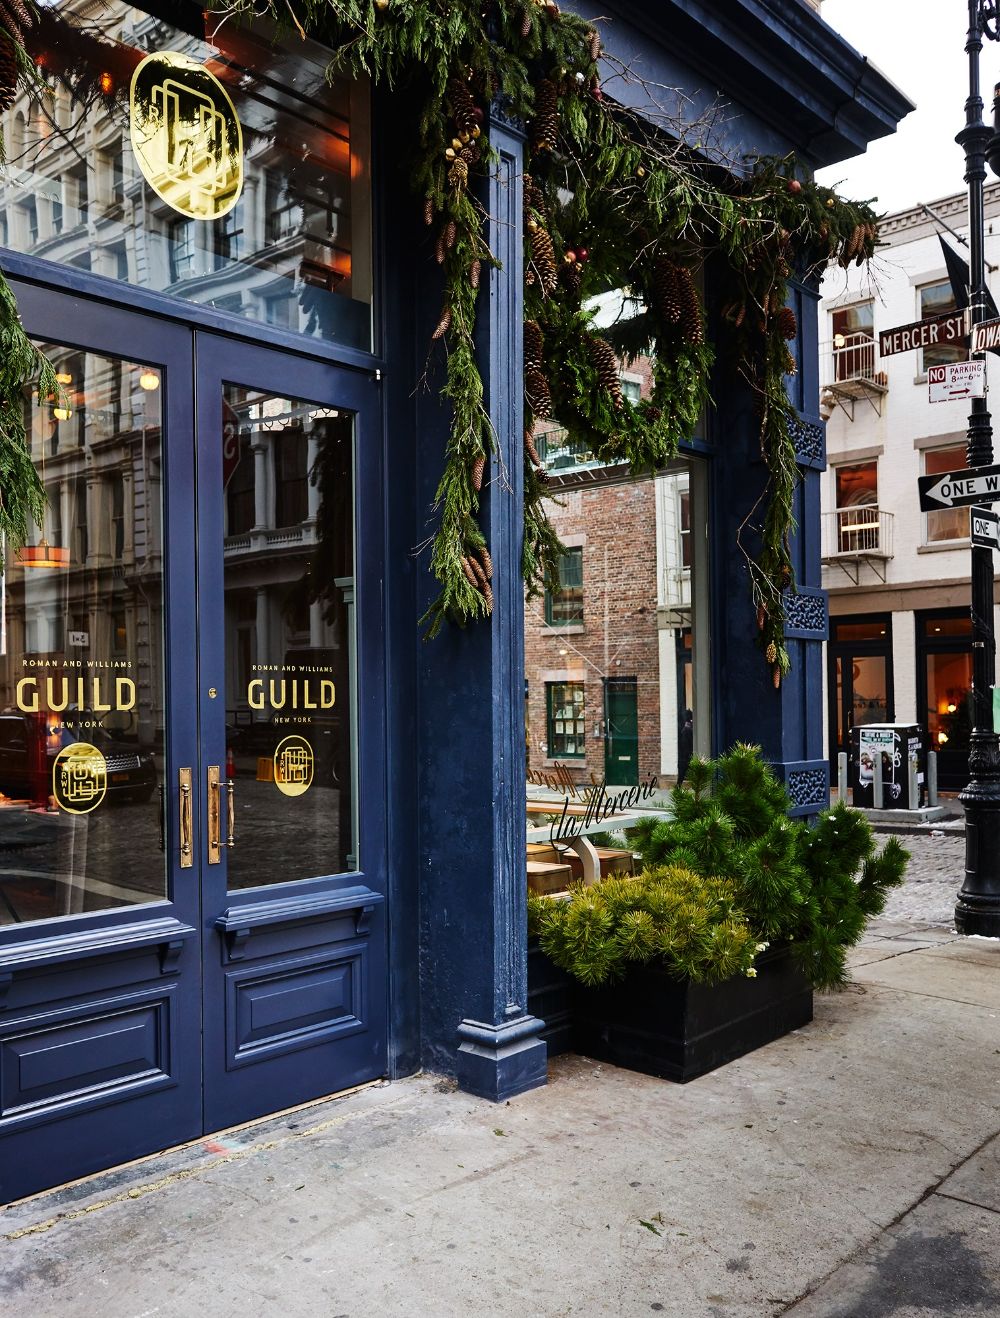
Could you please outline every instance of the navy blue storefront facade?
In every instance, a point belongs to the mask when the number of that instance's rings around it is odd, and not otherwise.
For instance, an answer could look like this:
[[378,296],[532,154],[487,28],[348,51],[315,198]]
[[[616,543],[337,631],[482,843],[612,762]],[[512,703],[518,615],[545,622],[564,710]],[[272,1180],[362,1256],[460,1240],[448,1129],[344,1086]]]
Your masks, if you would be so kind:
[[[524,649],[521,539],[523,131],[497,113],[488,128],[500,160],[485,197],[490,246],[501,262],[481,300],[477,344],[499,447],[482,517],[496,570],[490,623],[423,641],[418,621],[433,597],[423,544],[449,423],[435,392],[417,388],[440,297],[439,272],[392,137],[402,107],[383,93],[323,80],[323,50],[226,27],[216,37],[194,7],[109,3],[106,35],[90,26],[81,52],[106,79],[132,79],[132,138],[94,117],[59,171],[32,114],[10,110],[1,261],[15,288],[25,328],[56,364],[67,398],[25,400],[29,443],[50,499],[44,527],[4,576],[0,700],[0,1202],[363,1082],[431,1068],[482,1096],[502,1100],[545,1081],[545,1046],[526,1007]],[[795,284],[798,374],[789,381],[800,417],[795,566],[800,588],[787,602],[792,673],[777,692],[754,644],[755,624],[737,533],[765,480],[752,396],[720,359],[706,438],[690,446],[710,472],[712,745],[757,741],[782,774],[801,814],[828,801],[821,693],[827,603],[820,587],[819,474],[826,462],[818,399],[815,286]],[[604,45],[649,81],[688,92],[693,113],[721,96],[731,141],[744,153],[796,154],[807,169],[848,157],[892,130],[910,106],[801,0],[612,4]],[[196,83],[216,126],[245,153],[211,195],[166,178],[135,114],[136,69],[162,96],[204,66],[213,77]],[[57,90],[50,101],[54,131],[77,132]],[[710,321],[725,296],[705,271]],[[72,5],[53,41],[74,41]]]

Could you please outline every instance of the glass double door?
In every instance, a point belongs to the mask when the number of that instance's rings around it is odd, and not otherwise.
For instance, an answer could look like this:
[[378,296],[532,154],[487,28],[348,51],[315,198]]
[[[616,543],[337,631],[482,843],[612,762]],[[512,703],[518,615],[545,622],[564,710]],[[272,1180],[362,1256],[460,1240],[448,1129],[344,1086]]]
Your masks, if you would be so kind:
[[379,544],[377,447],[377,387],[369,376],[28,285],[17,288],[25,327],[56,367],[60,394],[25,396],[25,432],[47,497],[44,516],[21,551],[6,556],[0,616],[0,1201],[384,1074],[386,1048],[384,882],[379,828],[380,772],[381,716],[378,593],[356,589],[359,509],[368,508],[369,544]]

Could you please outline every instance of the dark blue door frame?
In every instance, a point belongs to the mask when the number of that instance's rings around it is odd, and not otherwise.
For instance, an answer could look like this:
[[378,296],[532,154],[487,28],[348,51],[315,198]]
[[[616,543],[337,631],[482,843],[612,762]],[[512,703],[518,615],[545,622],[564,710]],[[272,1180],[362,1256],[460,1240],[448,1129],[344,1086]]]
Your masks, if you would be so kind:
[[[201,669],[199,683],[201,791],[205,795],[205,767],[226,765],[225,701],[209,694],[225,690],[226,664],[224,627],[222,390],[227,382],[350,411],[355,417],[355,529],[360,871],[226,894],[227,848],[218,865],[204,864],[202,924],[205,966],[205,1129],[217,1129],[385,1074],[387,1068],[385,859],[386,787],[384,768],[385,688],[381,617],[383,591],[379,547],[383,541],[380,388],[374,377],[200,332],[195,339],[198,449],[198,585]],[[285,994],[306,1000],[318,1013],[343,976],[354,977],[350,996],[359,1013],[322,1026],[304,1025],[302,1008],[267,1040],[247,1024],[257,1005]]]
[[[26,328],[34,338],[160,368],[164,442],[165,844],[169,859],[168,900],[11,928],[0,931],[0,1202],[196,1137],[202,1133],[382,1075],[387,1070],[385,855],[386,814],[382,548],[384,533],[380,392],[375,375],[207,333],[19,280],[14,286]],[[205,866],[205,765],[225,763],[225,702],[207,700],[208,674],[223,665],[221,389],[223,380],[291,394],[355,413],[355,555],[361,872],[225,895],[225,865]],[[335,966],[338,958],[364,980],[353,999],[361,1017],[332,1051],[307,1036],[283,1042],[250,1065],[232,1055],[234,1013],[251,984],[293,980],[297,967]],[[81,1075],[49,1076],[43,1093],[15,1092],[24,1051],[55,1052],[66,1041],[80,1061]],[[180,868],[178,770],[191,768],[194,866]],[[121,1072],[113,1083],[100,1083],[88,1073],[102,1061]],[[135,1036],[144,1041],[149,1057],[117,1057]],[[200,1023],[205,985],[204,1071]]]
[[[177,767],[196,753],[196,710],[193,701],[171,699],[171,693],[194,689],[196,639],[189,557],[164,555],[164,630],[173,642],[165,651],[165,839],[169,900],[3,929],[0,941],[0,1202],[190,1139],[201,1131],[201,1055],[199,1034],[186,1026],[200,1017],[199,893],[179,867]],[[32,337],[160,368],[165,489],[194,468],[193,431],[191,424],[192,346],[190,333],[145,317],[19,282],[14,286],[24,326]],[[164,544],[195,544],[194,499],[171,498],[164,505]],[[200,829],[199,800],[195,797],[193,826]]]

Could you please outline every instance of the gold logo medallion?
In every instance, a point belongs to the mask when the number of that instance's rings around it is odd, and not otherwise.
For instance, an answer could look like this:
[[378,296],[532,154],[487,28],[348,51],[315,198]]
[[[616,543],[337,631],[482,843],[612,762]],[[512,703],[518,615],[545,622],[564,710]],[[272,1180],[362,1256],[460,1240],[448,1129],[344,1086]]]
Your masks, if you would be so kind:
[[175,51],[147,55],[136,68],[131,81],[130,104],[130,133],[132,146],[143,175],[154,191],[178,213],[200,221],[221,217],[231,210],[239,200],[244,178],[242,129],[233,103],[221,82],[206,67]]
[[65,747],[58,753],[53,766],[53,795],[59,808],[72,814],[86,814],[98,807],[103,800],[107,790],[107,769],[105,757],[98,748],[88,743],[78,742]]
[[288,796],[299,796],[308,790],[313,781],[314,760],[312,748],[308,741],[298,735],[291,735],[281,740],[274,753],[274,781],[280,792]]

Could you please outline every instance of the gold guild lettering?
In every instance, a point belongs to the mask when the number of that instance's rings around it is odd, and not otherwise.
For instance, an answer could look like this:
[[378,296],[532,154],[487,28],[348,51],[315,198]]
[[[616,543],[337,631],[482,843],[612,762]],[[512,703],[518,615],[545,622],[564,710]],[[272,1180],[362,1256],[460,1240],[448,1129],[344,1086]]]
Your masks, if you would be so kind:
[[320,679],[317,686],[314,679],[270,679],[254,678],[247,685],[247,703],[251,709],[262,711],[267,707],[273,710],[293,709],[322,710],[333,708],[336,698],[335,682],[330,679]]
[[[116,677],[114,685],[114,704],[104,699],[105,693],[111,695],[106,679],[95,677],[89,680],[85,678],[48,677],[44,678],[44,687],[40,689],[38,677],[23,677],[16,684],[16,706],[23,713],[37,713],[41,709],[57,713],[68,711],[72,698],[78,710],[89,709],[98,713],[131,711],[136,705],[136,685],[130,677]],[[44,693],[44,706],[41,700]]]

